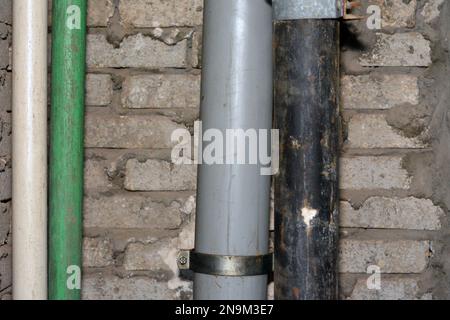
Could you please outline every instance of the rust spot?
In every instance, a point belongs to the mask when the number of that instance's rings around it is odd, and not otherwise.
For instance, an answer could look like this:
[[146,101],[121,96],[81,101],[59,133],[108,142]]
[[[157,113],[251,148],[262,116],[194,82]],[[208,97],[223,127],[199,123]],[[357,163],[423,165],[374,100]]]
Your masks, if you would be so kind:
[[292,290],[293,297],[298,300],[300,299],[300,289],[297,287],[293,287]]

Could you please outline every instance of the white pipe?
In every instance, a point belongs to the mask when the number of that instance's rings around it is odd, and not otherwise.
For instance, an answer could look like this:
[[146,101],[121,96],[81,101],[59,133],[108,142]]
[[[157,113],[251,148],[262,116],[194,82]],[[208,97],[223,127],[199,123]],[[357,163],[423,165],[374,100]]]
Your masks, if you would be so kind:
[[13,0],[13,164],[13,195],[12,199],[13,209],[12,243],[13,247],[13,298],[19,300],[40,300],[47,299],[47,21],[48,9],[47,0]]

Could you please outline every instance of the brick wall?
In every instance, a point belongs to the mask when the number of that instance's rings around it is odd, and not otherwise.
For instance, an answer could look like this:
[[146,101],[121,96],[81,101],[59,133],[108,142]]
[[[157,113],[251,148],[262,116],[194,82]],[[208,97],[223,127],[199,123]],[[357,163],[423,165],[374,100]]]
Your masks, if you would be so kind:
[[[443,0],[379,1],[363,1],[363,13],[369,4],[375,4],[381,7],[383,20],[380,31],[367,29],[366,20],[347,24],[348,30],[343,34],[342,72],[342,114],[344,122],[344,143],[341,161],[341,242],[340,253],[341,297],[352,299],[427,299],[444,297],[434,285],[439,281],[441,235],[445,232],[448,203],[435,193],[438,181],[449,177],[444,175],[438,176],[442,169],[436,162],[437,144],[440,138],[435,129],[441,127],[443,123],[432,123],[438,116],[436,112],[437,100],[442,93],[432,92],[440,84],[438,64],[448,65],[448,53],[441,56],[445,39],[439,23],[440,10],[448,10]],[[367,268],[371,265],[377,265],[381,271],[381,290],[369,290],[367,286]]]
[[179,279],[176,262],[178,248],[189,248],[193,246],[193,227],[195,207],[196,171],[194,166],[173,166],[170,162],[172,143],[170,139],[173,130],[180,128],[191,128],[199,115],[200,83],[199,59],[202,17],[202,0],[160,1],[132,0],[110,1],[89,1],[88,71],[87,94],[85,212],[84,270],[83,295],[84,299],[157,299],[186,299],[191,297],[191,284],[187,279]]
[[[175,128],[191,128],[199,115],[201,48],[202,0],[90,0],[89,11],[85,184],[85,227],[83,299],[189,299],[193,288],[188,276],[179,277],[175,260],[178,249],[193,248],[196,176],[196,168],[191,166],[178,167],[170,164],[171,146],[170,135]],[[449,170],[450,118],[448,93],[449,43],[450,21],[441,18],[450,16],[450,4],[442,0],[363,0],[362,14],[370,3],[382,7],[383,22],[381,30],[368,30],[365,20],[346,23],[342,33],[342,95],[343,147],[341,162],[341,200],[340,293],[342,299],[416,299],[449,298],[446,274],[450,274],[449,247],[446,243],[450,202]],[[0,6],[0,112],[1,120],[0,161],[1,187],[0,236],[0,296],[10,288],[9,251],[8,239],[9,229],[9,203],[10,155],[8,140],[10,133],[9,75],[8,50],[10,34],[9,10]],[[381,290],[368,290],[367,267],[377,265],[381,272]]]
[[[201,27],[201,1],[139,1],[122,1],[98,20],[110,22],[105,30],[100,23],[90,31],[88,61],[91,73],[102,74],[100,89],[90,88],[94,106],[89,108],[87,131],[87,177],[85,265],[86,273],[84,292],[85,298],[189,298],[191,284],[178,278],[174,260],[177,249],[192,247],[195,179],[195,167],[172,167],[167,161],[171,145],[169,138],[173,128],[192,127],[192,121],[197,118],[199,90],[199,43]],[[423,159],[433,155],[433,143],[429,125],[434,108],[426,93],[431,73],[433,40],[438,41],[437,24],[442,1],[376,1],[363,1],[363,12],[370,3],[381,6],[383,18],[382,30],[368,30],[365,20],[347,24],[347,33],[343,33],[342,113],[344,121],[344,142],[341,163],[342,215],[341,219],[342,237],[340,253],[341,297],[353,299],[412,298],[431,298],[434,289],[428,278],[432,276],[439,231],[443,228],[444,208],[416,173],[426,167]],[[382,272],[381,290],[368,290],[366,268],[376,264]]]
[[11,234],[10,230],[11,220],[11,81],[10,48],[12,32],[11,27],[11,0],[0,0],[0,300],[9,298],[11,289]]

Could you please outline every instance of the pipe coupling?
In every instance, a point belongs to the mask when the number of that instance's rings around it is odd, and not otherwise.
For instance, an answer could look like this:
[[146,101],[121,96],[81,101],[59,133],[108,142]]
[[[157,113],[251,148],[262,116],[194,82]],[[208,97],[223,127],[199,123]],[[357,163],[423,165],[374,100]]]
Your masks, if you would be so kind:
[[344,16],[345,6],[345,0],[272,0],[274,19],[277,21],[282,20],[316,19],[337,19]]

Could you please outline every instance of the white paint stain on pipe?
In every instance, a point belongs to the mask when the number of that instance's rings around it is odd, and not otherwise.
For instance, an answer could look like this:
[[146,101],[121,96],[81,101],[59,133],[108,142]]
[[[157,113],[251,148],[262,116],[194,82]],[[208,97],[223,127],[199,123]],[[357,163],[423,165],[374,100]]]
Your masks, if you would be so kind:
[[312,209],[306,207],[302,209],[302,216],[307,227],[310,227],[311,223],[312,220],[317,216],[318,212],[316,209]]

